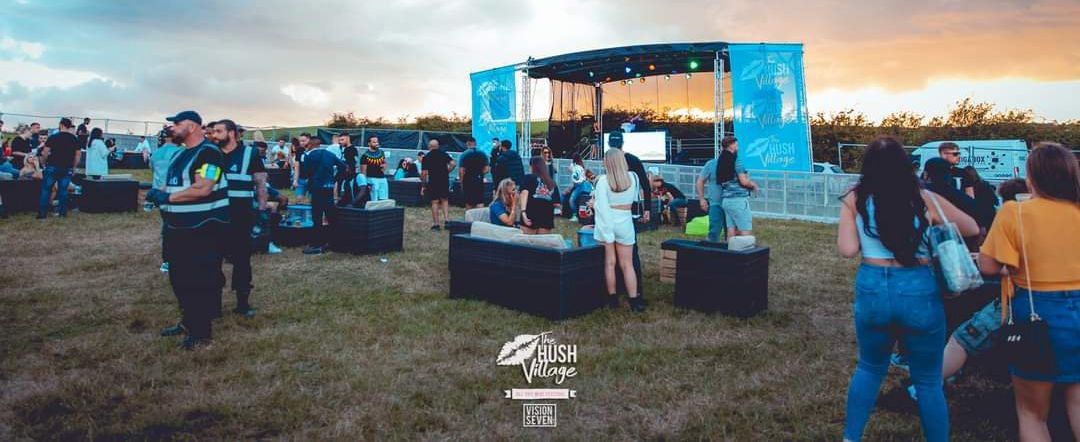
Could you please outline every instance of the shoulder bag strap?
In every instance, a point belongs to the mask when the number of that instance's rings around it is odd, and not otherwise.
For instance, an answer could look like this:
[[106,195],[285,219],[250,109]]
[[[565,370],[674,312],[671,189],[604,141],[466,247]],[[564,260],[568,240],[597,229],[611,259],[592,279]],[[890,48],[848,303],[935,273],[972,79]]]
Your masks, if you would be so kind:
[[[1033,285],[1032,270],[1026,249],[1026,242],[1024,238],[1022,209],[1024,202],[1018,202],[1017,207],[1019,235],[1021,246],[1021,251],[1023,259],[1023,266],[1025,270],[1025,277],[1028,287],[1027,291],[1029,300],[1030,314],[1030,320],[1035,321],[1040,319],[1035,310],[1033,300]],[[1010,307],[1010,323],[1012,319],[1012,310]]]

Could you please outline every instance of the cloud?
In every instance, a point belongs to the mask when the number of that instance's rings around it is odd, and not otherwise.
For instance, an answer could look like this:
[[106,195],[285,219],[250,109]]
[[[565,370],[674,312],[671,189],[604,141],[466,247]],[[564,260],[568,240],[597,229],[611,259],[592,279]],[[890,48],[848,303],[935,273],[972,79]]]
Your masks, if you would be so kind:
[[[933,91],[935,82],[950,79],[975,83],[1009,78],[1051,83],[1080,79],[1080,53],[1070,48],[1080,39],[1080,4],[1072,0],[987,0],[976,2],[944,0],[819,1],[788,0],[688,1],[626,0],[616,3],[593,0],[558,0],[515,2],[496,0],[416,0],[360,3],[346,0],[309,1],[298,15],[293,1],[262,0],[255,6],[238,2],[193,1],[164,17],[158,4],[141,0],[120,0],[105,2],[68,2],[59,15],[53,3],[32,2],[5,10],[4,34],[12,41],[0,40],[0,71],[9,82],[0,98],[0,107],[26,112],[67,113],[91,109],[120,117],[157,118],[187,107],[218,117],[230,116],[247,124],[311,124],[325,121],[333,111],[353,111],[359,115],[392,117],[432,113],[470,112],[468,73],[550,55],[604,47],[671,41],[804,41],[810,97],[820,92],[881,90],[890,93]],[[1029,107],[1052,118],[1076,118],[1063,93],[1026,97],[1008,96],[1006,106]],[[16,99],[14,83],[36,91],[28,98]],[[538,95],[536,113],[546,106]]]
[[17,57],[24,58],[36,59],[40,58],[44,52],[45,48],[43,44],[35,42],[31,42],[19,41],[5,35],[0,41],[0,49],[10,53],[14,53]]

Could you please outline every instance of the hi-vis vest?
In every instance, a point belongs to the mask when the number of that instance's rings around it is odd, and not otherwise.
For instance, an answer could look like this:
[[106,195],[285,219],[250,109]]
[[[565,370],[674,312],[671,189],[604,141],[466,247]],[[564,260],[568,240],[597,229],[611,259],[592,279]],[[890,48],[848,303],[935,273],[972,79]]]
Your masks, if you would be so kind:
[[[229,201],[227,193],[228,184],[227,178],[223,176],[216,183],[211,194],[201,200],[181,203],[171,203],[161,206],[161,211],[167,227],[177,229],[190,229],[197,228],[210,221],[223,222],[229,222]],[[200,154],[207,149],[218,151],[217,147],[205,141],[202,145],[182,151],[173,160],[168,171],[166,181],[166,192],[173,193],[182,191],[191,187],[194,183],[191,170]]]
[[227,167],[225,175],[228,181],[228,197],[231,199],[250,199],[254,197],[254,186],[253,177],[249,172],[250,162],[252,155],[252,146],[241,145],[236,147],[241,150],[241,158],[238,162],[234,156],[226,156]]

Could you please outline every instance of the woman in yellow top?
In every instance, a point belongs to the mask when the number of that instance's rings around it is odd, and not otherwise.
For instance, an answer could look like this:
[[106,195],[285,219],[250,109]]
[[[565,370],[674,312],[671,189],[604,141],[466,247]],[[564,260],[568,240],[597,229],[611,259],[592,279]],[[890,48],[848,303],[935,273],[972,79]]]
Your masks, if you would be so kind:
[[981,249],[980,268],[985,275],[999,274],[1006,265],[1017,287],[1012,304],[1014,318],[1027,319],[1032,311],[1027,298],[1031,289],[1035,312],[1046,322],[1057,368],[1051,373],[1027,372],[1011,367],[1021,441],[1050,441],[1047,423],[1053,384],[1064,385],[1067,411],[1074,436],[1080,440],[1080,168],[1074,155],[1059,144],[1043,142],[1034,147],[1027,161],[1027,182],[1034,195],[1028,202],[1007,202],[998,213]]

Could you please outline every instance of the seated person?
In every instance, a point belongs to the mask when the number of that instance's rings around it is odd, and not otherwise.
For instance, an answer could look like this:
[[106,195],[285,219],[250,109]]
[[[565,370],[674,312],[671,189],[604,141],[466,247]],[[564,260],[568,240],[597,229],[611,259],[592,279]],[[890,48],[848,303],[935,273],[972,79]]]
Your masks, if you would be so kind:
[[489,208],[490,223],[495,225],[515,227],[516,217],[517,191],[516,184],[512,179],[506,178],[501,181],[498,186],[495,193],[495,198]]
[[663,177],[659,175],[650,175],[650,181],[653,194],[661,203],[661,214],[666,215],[667,220],[672,224],[678,226],[681,222],[679,215],[679,208],[687,208],[687,200],[685,194],[672,184],[666,183]]
[[23,167],[19,172],[19,179],[43,179],[43,170],[40,166],[39,161],[39,157],[35,156],[27,156],[24,161]]

